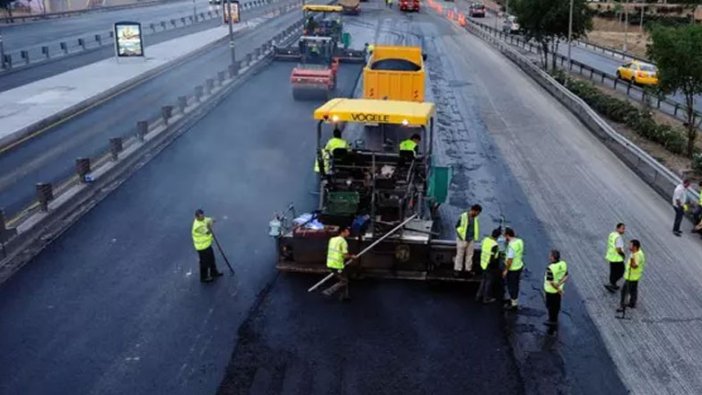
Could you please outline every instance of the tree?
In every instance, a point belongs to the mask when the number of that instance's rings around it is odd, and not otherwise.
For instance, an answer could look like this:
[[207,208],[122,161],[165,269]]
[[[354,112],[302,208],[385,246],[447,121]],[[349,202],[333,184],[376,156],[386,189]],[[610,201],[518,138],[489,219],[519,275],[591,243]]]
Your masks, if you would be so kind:
[[11,4],[16,0],[0,0],[0,8],[5,8],[7,12],[8,16],[9,22],[13,22],[12,13],[12,9]]
[[[516,0],[512,10],[518,20],[527,40],[535,40],[541,47],[542,51],[544,68],[548,68],[548,56],[549,52],[557,53],[559,41],[568,39],[568,27],[570,2],[566,0]],[[574,0],[572,38],[577,39],[585,35],[592,27],[592,12],[589,8],[586,0]],[[556,57],[552,55],[552,69],[556,68]]]
[[702,25],[684,25],[677,27],[666,27],[660,26],[654,27],[651,36],[652,42],[648,48],[648,55],[656,63],[658,70],[659,87],[665,93],[681,92],[685,98],[686,124],[688,139],[687,156],[692,158],[694,151],[694,146],[697,133],[697,129],[702,121],[696,122],[695,111],[694,107],[696,96],[702,94]]

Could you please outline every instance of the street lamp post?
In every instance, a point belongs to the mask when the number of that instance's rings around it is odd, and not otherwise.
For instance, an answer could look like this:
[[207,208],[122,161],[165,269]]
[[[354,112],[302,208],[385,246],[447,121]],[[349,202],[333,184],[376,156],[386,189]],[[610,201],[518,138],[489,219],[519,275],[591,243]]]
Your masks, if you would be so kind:
[[574,0],[570,0],[569,11],[568,34],[568,46],[567,50],[568,64],[568,69],[566,75],[568,78],[572,65],[571,49],[572,47],[572,34],[573,16]]
[[227,13],[229,37],[229,45],[231,56],[231,64],[235,64],[235,51],[233,35],[232,16],[231,0],[227,0]]
[[0,69],[5,69],[5,62],[4,45],[2,36],[2,32],[0,30]]
[[625,1],[624,10],[625,14],[624,33],[624,35],[623,52],[627,52],[627,48],[628,30],[628,23],[629,25],[628,18],[628,6],[629,0]]

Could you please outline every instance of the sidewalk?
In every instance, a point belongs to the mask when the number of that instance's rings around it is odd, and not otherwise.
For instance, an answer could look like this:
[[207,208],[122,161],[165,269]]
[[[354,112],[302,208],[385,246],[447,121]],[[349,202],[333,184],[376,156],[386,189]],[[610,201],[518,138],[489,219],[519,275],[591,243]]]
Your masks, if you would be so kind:
[[[215,28],[181,37],[145,48],[145,59],[119,60],[111,58],[0,93],[0,150],[32,134],[37,133],[84,107],[105,99],[130,85],[155,73],[168,64],[191,55],[200,49],[228,36],[228,27],[224,25]],[[274,16],[269,15],[252,19],[233,26],[234,33],[253,28]]]

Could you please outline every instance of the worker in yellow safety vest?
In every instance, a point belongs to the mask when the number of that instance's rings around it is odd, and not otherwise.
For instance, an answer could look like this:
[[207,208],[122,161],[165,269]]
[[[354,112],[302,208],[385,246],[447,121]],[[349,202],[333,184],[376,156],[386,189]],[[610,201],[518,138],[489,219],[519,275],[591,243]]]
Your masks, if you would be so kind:
[[630,252],[630,256],[626,266],[625,276],[624,274],[625,283],[622,289],[620,307],[617,311],[623,312],[626,307],[635,308],[636,306],[638,295],[638,284],[642,276],[646,263],[646,257],[643,251],[639,240],[633,239],[635,240],[631,240],[629,248]]
[[561,259],[561,253],[557,250],[551,250],[549,258],[550,262],[547,268],[544,279],[544,285],[545,301],[548,312],[548,319],[545,323],[549,328],[549,334],[556,334],[558,326],[558,317],[561,307],[561,302],[564,291],[564,285],[568,278],[568,274],[567,263]]
[[212,246],[213,238],[213,219],[209,217],[205,217],[203,210],[199,209],[195,213],[195,218],[193,222],[191,232],[193,240],[194,246],[199,256],[200,278],[201,283],[212,282],[217,277],[222,276],[222,273],[217,270],[214,253]]
[[605,258],[609,263],[610,268],[609,283],[605,284],[605,288],[612,293],[619,289],[617,283],[622,277],[624,273],[624,260],[625,256],[624,247],[624,242],[622,237],[625,232],[625,224],[621,223],[618,223],[614,231],[609,234],[607,244],[607,248]]
[[505,264],[502,275],[506,282],[508,293],[509,291],[510,301],[504,307],[509,310],[516,310],[518,307],[518,300],[520,280],[524,265],[523,259],[524,249],[524,243],[522,239],[517,238],[514,230],[509,227],[505,229],[505,237],[507,241],[507,252]]
[[350,229],[347,227],[342,227],[338,236],[331,238],[328,243],[327,260],[327,268],[335,274],[337,282],[322,292],[326,296],[332,296],[336,291],[343,290],[340,294],[340,300],[350,300],[348,281],[348,275],[344,272],[346,259],[356,259],[355,255],[349,254],[348,249],[348,244],[346,239],[350,234]]
[[482,278],[476,296],[476,301],[482,300],[482,303],[487,304],[495,301],[494,294],[494,286],[499,274],[499,247],[497,241],[502,232],[500,228],[493,230],[490,236],[484,238],[481,245],[481,259],[480,263],[482,271]]
[[454,275],[459,276],[465,271],[472,275],[473,271],[473,259],[475,243],[480,240],[480,225],[479,218],[482,208],[478,203],[471,206],[470,210],[461,214],[456,225],[456,244],[457,248],[454,263]]
[[412,152],[415,157],[418,153],[419,147],[419,143],[421,142],[421,138],[419,134],[413,134],[410,138],[402,141],[399,145],[399,150],[400,152],[404,151],[408,151]]
[[[331,160],[334,150],[339,149],[344,149],[348,150],[350,147],[347,141],[342,138],[342,133],[339,128],[335,128],[333,132],[332,138],[330,138],[325,146],[322,150],[321,155],[324,168],[324,174],[329,173],[330,170]],[[320,172],[319,163],[319,158],[315,158],[315,172]]]
[[[692,230],[693,233],[700,232],[702,229],[702,180],[699,183],[699,191],[698,189],[699,197],[697,206],[693,215],[693,223],[697,225]],[[702,232],[701,235],[702,237]]]

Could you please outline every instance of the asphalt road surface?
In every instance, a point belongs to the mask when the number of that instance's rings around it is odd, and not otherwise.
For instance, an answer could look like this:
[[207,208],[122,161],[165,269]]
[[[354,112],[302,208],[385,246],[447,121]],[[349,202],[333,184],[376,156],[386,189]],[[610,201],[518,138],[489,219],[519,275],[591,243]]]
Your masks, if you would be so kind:
[[[522,283],[521,310],[517,315],[503,315],[497,307],[473,304],[471,289],[460,286],[429,288],[422,284],[368,281],[352,286],[354,301],[344,306],[304,292],[315,278],[275,274],[273,244],[264,234],[271,214],[293,201],[299,210],[314,207],[312,166],[314,127],[310,114],[316,103],[292,102],[287,88],[290,65],[274,64],[232,94],[225,102],[136,174],[0,288],[0,362],[0,393],[35,393],[68,388],[77,393],[262,393],[459,393],[618,394],[647,392],[695,393],[694,346],[684,353],[677,332],[693,345],[699,341],[689,314],[673,301],[693,294],[698,276],[693,266],[701,248],[688,238],[670,240],[667,219],[672,219],[668,202],[654,193],[547,93],[486,43],[426,12],[405,15],[364,4],[365,14],[349,24],[355,40],[394,44],[422,39],[427,55],[428,99],[437,103],[436,162],[455,167],[450,200],[440,211],[448,229],[460,210],[477,201],[485,207],[482,224],[489,230],[503,214],[525,241],[527,271]],[[617,298],[604,293],[603,240],[619,220],[631,223],[630,234],[642,239],[652,264],[647,270],[646,293],[629,323],[613,319]],[[238,272],[237,278],[224,277],[210,286],[200,286],[188,232],[192,210],[202,206],[218,220],[218,233]],[[558,247],[571,268],[558,337],[547,337],[541,324],[546,315],[540,297],[547,251]],[[355,76],[342,73],[343,86],[351,85]],[[663,294],[670,280],[682,289]],[[700,301],[688,296],[693,311]]]
[[[203,83],[208,78],[216,77],[216,73],[226,69],[231,59],[228,44],[224,42],[202,55],[148,81],[110,100],[50,129],[16,148],[0,155],[0,207],[4,207],[9,217],[28,205],[34,195],[34,185],[38,182],[58,182],[72,175],[75,157],[92,157],[107,150],[109,137],[133,135],[137,121],[154,119],[160,116],[161,106],[176,103],[179,95],[192,95],[195,86]],[[242,58],[300,17],[299,13],[295,12],[272,20],[240,36],[235,40],[237,58]]]
[[[243,85],[203,120],[134,176],[25,268],[0,288],[0,365],[0,394],[78,393],[83,394],[167,393],[172,394],[212,394],[217,388],[236,340],[235,335],[260,291],[275,275],[273,242],[266,235],[271,214],[293,201],[301,205],[309,204],[315,135],[310,113],[320,102],[294,102],[289,91],[289,75],[294,63],[275,63]],[[218,236],[238,272],[235,278],[228,275],[205,287],[198,280],[197,257],[192,248],[190,232],[193,211],[200,206],[216,219]],[[361,68],[341,68],[339,90],[349,92]],[[219,257],[219,269],[227,269]]]

